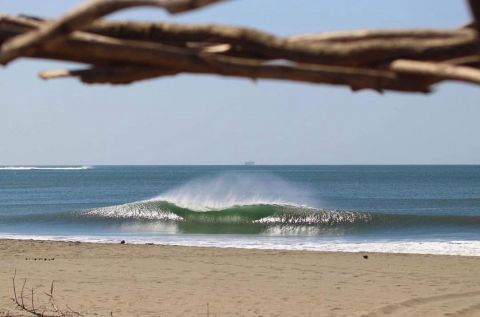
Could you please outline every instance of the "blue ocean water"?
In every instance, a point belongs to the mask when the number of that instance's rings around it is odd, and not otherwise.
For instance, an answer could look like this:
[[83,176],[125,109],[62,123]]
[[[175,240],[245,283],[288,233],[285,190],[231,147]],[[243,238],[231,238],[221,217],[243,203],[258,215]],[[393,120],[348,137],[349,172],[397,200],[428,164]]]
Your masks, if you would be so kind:
[[155,243],[206,246],[285,249],[396,252],[480,255],[480,166],[117,166],[67,167],[63,166],[19,167],[0,167],[0,238],[25,238],[106,242]]

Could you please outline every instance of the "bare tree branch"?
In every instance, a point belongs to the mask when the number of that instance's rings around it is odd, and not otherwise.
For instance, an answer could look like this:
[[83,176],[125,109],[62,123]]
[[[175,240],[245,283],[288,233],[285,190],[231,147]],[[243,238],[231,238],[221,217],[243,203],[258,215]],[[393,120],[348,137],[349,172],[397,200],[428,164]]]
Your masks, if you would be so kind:
[[398,72],[415,75],[432,76],[440,78],[449,78],[447,79],[462,81],[480,84],[480,70],[471,67],[454,65],[445,63],[436,63],[406,60],[397,60],[391,64],[391,69]]
[[39,76],[43,79],[51,79],[69,77],[76,77],[80,78],[82,82],[90,84],[108,83],[111,84],[128,84],[136,81],[154,78],[156,77],[171,76],[177,74],[175,70],[171,70],[156,68],[128,67],[105,68],[100,67],[96,68],[79,70],[57,70],[40,72]]
[[[89,32],[115,38],[160,43],[172,45],[186,46],[186,42],[205,42],[237,45],[243,50],[266,59],[286,59],[303,63],[347,65],[362,65],[374,63],[385,63],[398,58],[407,58],[412,57],[424,59],[432,59],[441,58],[446,55],[452,57],[475,53],[480,53],[480,45],[477,40],[477,33],[471,29],[445,30],[436,31],[430,30],[354,31],[313,34],[286,38],[281,38],[268,33],[247,28],[218,25],[184,25],[171,23],[121,22],[98,21],[85,29]],[[39,22],[23,21],[25,26],[35,27]],[[4,19],[4,23],[13,20],[11,16],[10,20]],[[22,20],[12,22],[20,24]]]
[[66,14],[60,19],[51,23],[46,23],[36,30],[26,33],[14,38],[1,46],[0,53],[0,63],[5,64],[19,56],[26,54],[33,53],[37,45],[53,45],[66,37],[75,30],[83,27],[101,17],[120,10],[132,7],[146,6],[161,7],[172,13],[184,12],[222,1],[223,0],[97,0],[87,2],[83,5]]
[[474,21],[474,23],[473,23],[476,29],[480,32],[480,1],[478,0],[468,0],[468,1],[470,8]]
[[[160,7],[172,13],[182,12],[223,1],[219,0],[92,0],[56,20],[44,20],[40,18],[23,16],[15,17],[0,14],[0,62],[5,64],[18,57],[42,58],[83,63],[89,66],[79,70],[45,71],[39,77],[46,79],[66,77],[75,77],[86,83],[126,84],[140,80],[186,73],[195,74],[212,74],[253,79],[272,79],[348,86],[354,90],[364,89],[405,91],[410,92],[429,92],[433,84],[446,80],[457,80],[479,84],[478,75],[479,70],[480,42],[477,30],[471,26],[450,30],[421,29],[401,30],[362,30],[309,34],[284,37],[245,27],[208,24],[189,25],[185,24],[130,21],[112,21],[100,20],[104,16],[115,11],[138,6],[149,6]],[[477,20],[480,0],[469,0],[472,11]]]
[[[415,87],[418,83],[399,79],[393,73],[385,71],[321,65],[278,65],[266,64],[261,60],[228,57],[212,54],[197,54],[195,50],[159,44],[121,40],[84,33],[76,33],[60,48],[47,47],[35,57],[59,58],[58,51],[62,54],[61,59],[80,62],[94,63],[104,65],[115,63],[162,68],[140,72],[138,77],[142,79],[163,76],[166,71],[169,75],[181,72],[200,73],[244,77],[255,79],[261,78],[268,79],[285,79],[317,83],[325,83],[339,85],[348,85],[354,90],[370,88],[380,91],[387,89],[403,91],[429,92],[428,88],[421,86]],[[85,82],[106,82],[105,70],[101,71],[102,79],[96,79],[99,75],[91,75],[100,72],[96,70],[82,73],[74,72],[70,75],[80,76]],[[128,71],[121,70],[125,77],[110,81],[114,83],[128,83],[135,77]],[[53,77],[48,73],[41,76],[45,78]]]

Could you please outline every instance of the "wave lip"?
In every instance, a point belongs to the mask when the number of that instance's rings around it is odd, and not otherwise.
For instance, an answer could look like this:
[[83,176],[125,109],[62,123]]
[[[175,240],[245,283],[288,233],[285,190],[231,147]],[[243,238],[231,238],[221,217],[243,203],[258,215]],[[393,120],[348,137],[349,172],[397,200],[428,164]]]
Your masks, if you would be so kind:
[[90,166],[0,166],[0,170],[22,171],[33,170],[85,170],[93,168]]
[[237,208],[246,208],[250,207],[252,208],[264,206],[279,207],[277,208],[285,207],[313,209],[316,209],[305,204],[300,204],[291,202],[284,200],[271,200],[259,197],[245,198],[244,199],[237,197],[227,197],[223,200],[219,200],[204,198],[196,200],[190,197],[186,198],[181,197],[161,196],[156,197],[156,198],[144,201],[148,203],[165,203],[173,205],[179,208],[186,209],[192,212],[196,212],[200,213],[205,212],[211,212],[216,211],[220,212]]

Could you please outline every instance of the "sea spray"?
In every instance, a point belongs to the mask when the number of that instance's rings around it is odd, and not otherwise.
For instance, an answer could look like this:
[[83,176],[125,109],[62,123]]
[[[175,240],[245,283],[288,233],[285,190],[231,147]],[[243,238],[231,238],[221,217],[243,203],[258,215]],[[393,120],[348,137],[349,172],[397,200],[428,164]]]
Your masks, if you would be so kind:
[[222,210],[236,206],[261,205],[278,205],[301,206],[305,207],[314,205],[312,197],[313,196],[307,188],[296,186],[276,176],[268,174],[257,175],[251,174],[242,174],[230,172],[220,174],[210,178],[206,177],[193,180],[181,186],[168,191],[154,198],[149,201],[164,201],[172,203],[180,207],[196,211],[201,211]]

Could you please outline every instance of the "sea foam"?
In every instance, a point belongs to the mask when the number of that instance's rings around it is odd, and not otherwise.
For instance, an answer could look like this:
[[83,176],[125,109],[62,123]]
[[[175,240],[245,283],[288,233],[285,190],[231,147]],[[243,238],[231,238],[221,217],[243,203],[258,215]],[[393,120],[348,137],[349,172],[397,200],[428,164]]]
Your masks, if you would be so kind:
[[[363,242],[332,240],[305,241],[305,239],[280,238],[258,237],[251,238],[238,236],[234,238],[226,239],[222,236],[188,235],[181,236],[173,234],[145,236],[128,236],[128,244],[140,244],[151,243],[165,245],[207,247],[251,249],[276,250],[314,251],[327,252],[366,252],[408,254],[425,254],[471,256],[480,256],[480,241],[457,240],[453,241],[389,241]],[[96,236],[92,235],[32,235],[10,234],[0,234],[0,239],[44,240],[57,241],[77,241],[95,243],[116,243],[125,238],[125,235]]]

